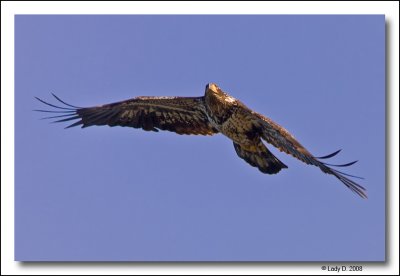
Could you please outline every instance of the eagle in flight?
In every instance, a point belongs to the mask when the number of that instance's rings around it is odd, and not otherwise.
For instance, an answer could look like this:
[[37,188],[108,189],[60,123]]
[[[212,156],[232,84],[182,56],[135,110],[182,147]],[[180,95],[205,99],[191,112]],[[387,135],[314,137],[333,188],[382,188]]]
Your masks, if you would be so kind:
[[124,101],[92,107],[82,108],[68,104],[53,94],[56,99],[65,106],[58,106],[36,98],[43,103],[58,110],[35,110],[42,112],[58,113],[62,115],[44,117],[48,119],[56,119],[55,123],[77,120],[66,128],[82,125],[82,128],[96,125],[123,126],[137,128],[141,128],[146,131],[154,131],[165,130],[174,132],[178,134],[197,135],[212,135],[221,133],[232,140],[237,155],[251,165],[258,168],[264,174],[276,174],[287,166],[268,150],[263,141],[307,164],[317,166],[325,173],[336,177],[351,190],[363,198],[367,197],[365,188],[347,177],[357,177],[337,170],[331,166],[346,167],[358,162],[356,161],[340,165],[328,164],[322,161],[338,154],[340,150],[322,157],[315,157],[304,147],[284,128],[270,119],[250,109],[241,102],[220,89],[215,83],[208,83],[205,89],[205,95],[201,97],[137,97]]

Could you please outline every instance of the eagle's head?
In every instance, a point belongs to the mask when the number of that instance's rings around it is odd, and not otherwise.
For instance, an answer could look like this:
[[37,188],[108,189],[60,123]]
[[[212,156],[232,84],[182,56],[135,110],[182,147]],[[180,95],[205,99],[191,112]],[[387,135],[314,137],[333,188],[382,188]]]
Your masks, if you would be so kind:
[[215,83],[209,82],[211,83],[207,83],[206,88],[206,93],[217,94],[221,93],[222,91]]
[[227,95],[227,94],[222,91],[215,83],[209,83],[206,85],[205,92],[207,94],[212,94],[219,97]]
[[218,92],[216,91],[221,90],[215,83],[209,83],[206,85],[206,89],[205,89],[206,91],[210,90],[214,92]]
[[206,85],[205,92],[206,97],[210,97],[216,98],[220,101],[231,103],[235,101],[235,99],[225,92],[220,89],[215,83],[209,83]]

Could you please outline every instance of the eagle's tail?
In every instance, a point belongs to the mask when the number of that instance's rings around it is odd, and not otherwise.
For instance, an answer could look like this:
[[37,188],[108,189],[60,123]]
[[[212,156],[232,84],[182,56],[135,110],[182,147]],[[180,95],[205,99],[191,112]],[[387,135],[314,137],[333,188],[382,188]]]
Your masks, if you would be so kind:
[[275,174],[279,172],[283,168],[287,168],[287,166],[282,162],[268,150],[266,146],[260,141],[254,145],[250,147],[241,145],[234,142],[234,147],[238,156],[246,161],[250,165],[258,168],[261,172],[269,174]]

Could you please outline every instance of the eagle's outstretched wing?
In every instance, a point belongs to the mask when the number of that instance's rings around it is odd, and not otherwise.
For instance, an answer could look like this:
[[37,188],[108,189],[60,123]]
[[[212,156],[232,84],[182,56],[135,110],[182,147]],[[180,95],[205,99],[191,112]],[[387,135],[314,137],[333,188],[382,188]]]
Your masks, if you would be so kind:
[[347,164],[337,165],[333,165],[322,162],[321,159],[331,158],[337,154],[340,150],[326,156],[320,157],[315,157],[306,149],[285,129],[270,119],[256,112],[251,112],[254,116],[254,124],[260,128],[262,139],[279,149],[279,150],[291,155],[296,158],[307,164],[317,166],[325,173],[330,174],[335,176],[351,190],[366,199],[367,197],[365,188],[345,176],[355,177],[332,168],[328,166],[346,167],[358,162],[356,161]]
[[66,127],[82,126],[82,128],[95,125],[124,126],[136,128],[141,128],[147,131],[152,131],[165,130],[175,132],[179,134],[212,135],[218,132],[209,122],[206,114],[204,110],[204,97],[138,97],[131,99],[114,103],[99,106],[84,108],[77,107],[66,103],[53,94],[53,96],[65,106],[54,105],[37,98],[41,102],[58,110],[36,110],[42,112],[61,113],[61,115],[45,117],[51,119],[58,119],[54,122],[62,122],[74,120],[79,120]]

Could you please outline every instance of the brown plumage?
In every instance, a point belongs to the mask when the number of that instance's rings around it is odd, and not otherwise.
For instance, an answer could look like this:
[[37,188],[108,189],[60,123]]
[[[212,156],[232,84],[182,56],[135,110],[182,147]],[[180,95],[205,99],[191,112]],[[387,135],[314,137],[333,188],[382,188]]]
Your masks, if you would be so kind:
[[325,173],[335,176],[350,189],[362,197],[366,198],[366,189],[345,176],[355,177],[332,168],[329,166],[347,167],[357,162],[340,165],[329,165],[321,161],[336,155],[339,151],[323,157],[315,157],[306,149],[285,129],[270,119],[251,110],[242,103],[221,90],[216,84],[211,83],[206,86],[205,96],[201,97],[138,97],[124,101],[87,108],[81,108],[66,103],[54,95],[56,99],[66,106],[61,107],[54,105],[37,98],[40,102],[60,110],[36,110],[42,112],[63,113],[59,115],[45,118],[59,119],[55,122],[77,121],[67,127],[81,126],[86,127],[95,125],[124,126],[142,129],[148,131],[168,130],[179,134],[212,135],[218,133],[222,133],[233,141],[234,147],[238,156],[252,166],[257,167],[262,173],[275,174],[287,166],[269,151],[262,141],[266,142],[307,164],[317,166]]

